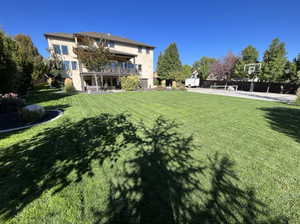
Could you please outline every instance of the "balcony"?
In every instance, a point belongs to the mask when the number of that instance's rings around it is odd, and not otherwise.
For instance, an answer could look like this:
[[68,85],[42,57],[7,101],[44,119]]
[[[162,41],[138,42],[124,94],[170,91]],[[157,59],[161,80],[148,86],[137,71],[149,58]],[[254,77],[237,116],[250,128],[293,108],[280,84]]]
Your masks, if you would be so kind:
[[[81,72],[82,75],[88,75],[97,74],[105,76],[120,76],[132,74],[138,75],[139,73],[138,65],[126,62],[112,62],[103,67],[103,71],[97,72],[88,71],[86,69],[81,70],[84,72]],[[86,70],[87,71],[84,71],[82,70]]]

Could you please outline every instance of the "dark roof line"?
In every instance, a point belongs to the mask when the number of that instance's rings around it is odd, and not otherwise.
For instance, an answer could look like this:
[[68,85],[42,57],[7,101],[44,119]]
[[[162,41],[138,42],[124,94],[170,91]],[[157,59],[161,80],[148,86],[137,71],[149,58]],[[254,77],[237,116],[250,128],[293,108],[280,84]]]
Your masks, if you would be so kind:
[[58,37],[67,39],[71,39],[73,40],[76,35],[83,35],[94,38],[99,38],[107,40],[110,40],[123,43],[126,43],[138,46],[143,46],[151,48],[155,48],[154,46],[132,40],[125,38],[105,33],[91,32],[81,32],[72,34],[68,33],[59,32],[56,32],[52,33],[45,33],[44,36],[47,37],[47,36]]

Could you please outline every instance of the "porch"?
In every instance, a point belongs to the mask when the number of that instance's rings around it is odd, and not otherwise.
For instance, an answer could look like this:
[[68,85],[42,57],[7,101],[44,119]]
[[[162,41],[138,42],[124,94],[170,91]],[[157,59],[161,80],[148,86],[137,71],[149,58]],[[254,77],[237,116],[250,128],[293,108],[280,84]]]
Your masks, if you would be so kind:
[[121,75],[110,75],[106,74],[88,73],[83,73],[82,76],[84,86],[84,90],[87,91],[97,92],[100,90],[110,90],[119,89],[121,88],[121,84],[120,79]]
[[130,62],[111,62],[105,66],[101,72],[82,72],[80,73],[83,84],[83,87],[84,91],[93,91],[91,92],[102,90],[109,90],[120,89],[121,87],[121,77],[129,75],[138,75],[139,73],[139,69],[137,65]]
[[112,49],[110,49],[111,54],[109,60],[111,61],[103,67],[101,71],[89,71],[81,65],[80,74],[81,77],[83,90],[86,91],[97,92],[101,90],[112,90],[121,89],[121,77],[129,75],[139,75],[141,72],[141,65],[135,64],[135,58],[137,55],[119,51]]

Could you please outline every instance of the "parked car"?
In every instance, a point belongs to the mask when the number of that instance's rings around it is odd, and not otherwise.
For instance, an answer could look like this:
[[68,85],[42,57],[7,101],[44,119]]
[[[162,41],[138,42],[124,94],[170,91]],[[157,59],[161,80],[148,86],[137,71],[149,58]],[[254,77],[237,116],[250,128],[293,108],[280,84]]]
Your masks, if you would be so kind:
[[199,87],[200,85],[200,80],[197,75],[198,74],[193,74],[191,77],[185,80],[185,86],[190,88],[193,87]]

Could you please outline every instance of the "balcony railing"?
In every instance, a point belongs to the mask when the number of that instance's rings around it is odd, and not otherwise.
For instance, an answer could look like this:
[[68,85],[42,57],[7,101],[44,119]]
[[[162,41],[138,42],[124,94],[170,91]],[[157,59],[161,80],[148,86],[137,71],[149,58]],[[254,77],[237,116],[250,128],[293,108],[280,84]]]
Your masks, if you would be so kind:
[[[112,62],[104,66],[102,71],[97,72],[95,73],[100,73],[108,75],[118,75],[135,74],[139,74],[139,72],[138,65],[130,63],[124,62],[125,63],[119,62]],[[86,73],[90,73],[93,71],[88,71]],[[82,72],[84,73],[86,72]]]

